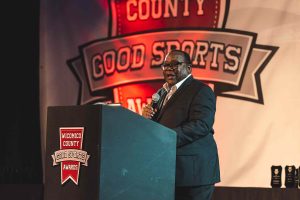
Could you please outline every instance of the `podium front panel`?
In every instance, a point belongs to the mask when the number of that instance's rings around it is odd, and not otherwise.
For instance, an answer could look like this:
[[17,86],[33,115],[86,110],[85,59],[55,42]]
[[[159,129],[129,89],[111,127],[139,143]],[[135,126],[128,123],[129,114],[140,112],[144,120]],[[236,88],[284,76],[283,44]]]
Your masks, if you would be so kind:
[[[174,200],[176,145],[176,136],[175,132],[159,124],[144,118],[122,107],[118,107],[98,105],[88,105],[86,106],[57,106],[48,108],[47,123],[47,141],[45,171],[45,190],[44,194],[45,200],[55,199],[57,200],[64,199],[80,200],[84,199],[95,200],[155,200],[159,199],[168,200]],[[76,177],[76,172],[78,172],[78,177]],[[77,146],[82,142],[82,145]]]
[[[45,183],[44,194],[45,200],[61,200],[72,199],[76,200],[95,199],[99,199],[99,181],[98,177],[100,176],[99,168],[100,150],[99,142],[101,134],[100,130],[101,122],[101,113],[102,107],[84,106],[60,106],[56,107],[49,107],[47,115],[47,136],[46,147],[45,170]],[[57,165],[53,165],[54,160],[52,156],[55,156],[55,152],[59,152],[61,150],[60,143],[61,140],[60,133],[61,128],[79,128],[83,126],[82,151],[86,152],[90,157],[87,162],[87,166],[85,166],[81,163],[79,163],[78,176],[78,183],[76,184],[71,178],[67,178],[69,174],[64,174],[66,180],[62,180],[64,171],[62,171],[65,166],[73,166],[66,163],[57,161]]]

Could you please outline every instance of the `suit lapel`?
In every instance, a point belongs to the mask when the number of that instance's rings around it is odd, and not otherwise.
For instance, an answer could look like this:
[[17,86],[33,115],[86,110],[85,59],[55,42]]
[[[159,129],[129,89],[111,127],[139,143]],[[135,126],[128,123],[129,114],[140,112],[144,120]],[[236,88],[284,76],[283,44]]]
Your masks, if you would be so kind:
[[160,98],[157,104],[157,111],[158,109],[157,114],[156,112],[152,119],[155,121],[157,121],[157,118],[162,108],[163,103],[165,98],[167,94],[167,91],[162,87],[157,93],[159,94]]
[[[180,94],[182,94],[186,87],[191,84],[191,83],[193,79],[193,77],[191,76],[188,78],[187,79],[171,97],[167,102],[164,107],[163,106],[159,113],[157,118],[157,122],[160,119],[163,114],[170,106],[171,105],[172,105],[175,100],[176,102],[176,100]],[[161,105],[162,107],[162,102]]]
[[163,89],[160,95],[161,96],[160,100],[158,104],[158,110],[159,112],[162,108],[163,103],[165,98],[166,98],[167,92],[165,89]]

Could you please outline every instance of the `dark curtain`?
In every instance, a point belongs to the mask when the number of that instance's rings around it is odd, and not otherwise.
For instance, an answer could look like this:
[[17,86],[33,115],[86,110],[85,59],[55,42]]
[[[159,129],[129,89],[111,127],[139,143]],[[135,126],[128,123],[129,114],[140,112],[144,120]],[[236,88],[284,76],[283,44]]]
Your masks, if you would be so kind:
[[9,3],[4,3],[2,7],[5,11],[1,18],[4,22],[1,29],[2,35],[2,64],[1,68],[2,86],[2,92],[1,96],[2,100],[2,115],[0,137],[0,150],[1,154],[0,161],[0,183],[4,184],[11,183],[42,183],[42,173],[41,152],[40,131],[39,108],[39,10],[40,2],[37,0],[30,0],[26,1],[9,1]]

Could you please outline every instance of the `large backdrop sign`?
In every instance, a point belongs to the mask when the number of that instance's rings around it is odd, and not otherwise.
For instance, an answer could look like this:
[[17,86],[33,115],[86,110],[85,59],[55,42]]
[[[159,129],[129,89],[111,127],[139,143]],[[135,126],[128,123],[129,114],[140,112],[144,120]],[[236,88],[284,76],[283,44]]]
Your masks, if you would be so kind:
[[186,51],[192,59],[192,72],[195,78],[204,81],[212,87],[217,97],[217,107],[215,127],[215,137],[219,148],[222,186],[238,186],[271,187],[271,166],[300,165],[300,131],[300,93],[300,82],[297,76],[300,72],[300,26],[300,4],[297,0],[287,2],[273,1],[255,1],[247,2],[223,0],[100,0],[48,1],[44,0],[41,4],[41,74],[41,108],[43,143],[45,145],[46,108],[53,105],[82,105],[102,102],[119,104],[141,115],[142,106],[151,101],[151,95],[164,83],[160,66],[167,52],[174,48]]

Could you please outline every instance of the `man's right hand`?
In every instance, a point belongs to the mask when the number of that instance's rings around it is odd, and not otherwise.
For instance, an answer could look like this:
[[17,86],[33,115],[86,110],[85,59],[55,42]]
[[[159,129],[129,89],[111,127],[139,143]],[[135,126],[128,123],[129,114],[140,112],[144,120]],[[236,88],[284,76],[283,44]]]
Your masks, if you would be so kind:
[[142,116],[148,119],[151,119],[155,113],[157,111],[153,109],[150,104],[148,104],[144,106],[142,112]]

